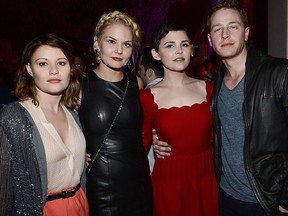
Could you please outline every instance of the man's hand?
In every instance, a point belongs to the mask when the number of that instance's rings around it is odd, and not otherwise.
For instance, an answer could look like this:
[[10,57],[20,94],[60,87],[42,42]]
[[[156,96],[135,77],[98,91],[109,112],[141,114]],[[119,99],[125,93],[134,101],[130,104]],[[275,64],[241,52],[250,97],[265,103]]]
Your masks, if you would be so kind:
[[89,154],[87,152],[86,154],[86,165],[88,168],[90,161],[91,163],[91,158]]
[[288,210],[285,209],[279,205],[279,212],[285,213],[285,216],[287,214],[288,216]]
[[156,153],[157,158],[163,159],[167,156],[170,156],[170,153],[168,153],[172,150],[170,149],[172,148],[168,147],[168,143],[163,141],[159,141],[158,138],[157,134],[155,129],[152,130],[153,138],[152,136],[153,140],[153,148],[155,155]]

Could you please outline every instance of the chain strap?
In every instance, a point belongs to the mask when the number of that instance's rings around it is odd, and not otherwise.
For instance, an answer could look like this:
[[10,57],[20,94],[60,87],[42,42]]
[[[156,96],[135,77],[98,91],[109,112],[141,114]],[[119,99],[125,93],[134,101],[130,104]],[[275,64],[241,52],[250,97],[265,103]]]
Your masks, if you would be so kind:
[[94,157],[93,158],[93,159],[87,172],[87,176],[88,176],[92,168],[99,153],[102,148],[103,147],[106,140],[110,132],[113,127],[116,120],[119,114],[122,109],[125,97],[126,97],[128,88],[129,86],[129,78],[126,72],[125,71],[126,78],[127,76],[127,81],[124,93],[120,104],[116,114],[115,115],[115,116],[107,132],[105,135],[105,136],[101,145],[97,151]]

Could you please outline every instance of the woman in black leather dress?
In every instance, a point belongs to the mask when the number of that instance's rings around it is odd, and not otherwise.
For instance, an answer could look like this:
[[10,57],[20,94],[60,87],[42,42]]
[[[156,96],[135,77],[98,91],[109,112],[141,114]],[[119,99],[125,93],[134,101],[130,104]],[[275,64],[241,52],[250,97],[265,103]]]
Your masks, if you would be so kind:
[[87,152],[91,155],[91,160],[87,170],[87,193],[90,215],[105,216],[139,216],[148,216],[152,215],[152,192],[148,164],[146,154],[142,143],[141,126],[141,114],[139,100],[139,87],[136,76],[128,72],[123,72],[123,68],[131,62],[133,53],[140,42],[140,31],[138,26],[131,17],[117,11],[102,15],[95,29],[94,43],[93,47],[96,53],[96,59],[99,64],[95,70],[87,72],[87,78],[83,78],[82,87],[81,104],[79,110],[79,114],[87,144]]

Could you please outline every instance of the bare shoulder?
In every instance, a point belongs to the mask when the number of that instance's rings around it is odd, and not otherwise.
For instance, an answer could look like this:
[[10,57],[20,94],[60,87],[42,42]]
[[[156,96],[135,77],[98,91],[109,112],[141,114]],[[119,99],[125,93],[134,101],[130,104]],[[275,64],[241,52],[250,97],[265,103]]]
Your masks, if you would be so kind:
[[164,84],[162,83],[164,82],[160,82],[150,88],[151,89],[151,93],[154,94],[163,93],[161,92],[165,91],[165,89],[169,90],[171,89]]
[[203,80],[192,78],[190,77],[188,82],[186,83],[190,86],[201,88],[204,88],[205,90],[206,86],[207,83]]

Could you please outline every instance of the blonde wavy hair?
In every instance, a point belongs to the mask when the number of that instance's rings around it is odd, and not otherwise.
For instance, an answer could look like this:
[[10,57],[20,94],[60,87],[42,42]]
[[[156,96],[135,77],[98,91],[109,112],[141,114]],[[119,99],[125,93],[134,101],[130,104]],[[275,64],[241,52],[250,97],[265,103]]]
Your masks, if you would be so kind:
[[[132,33],[132,42],[133,50],[132,59],[135,54],[135,53],[140,46],[141,44],[141,31],[139,26],[136,22],[132,17],[125,13],[121,13],[121,12],[116,10],[112,12],[103,14],[97,24],[94,31],[94,37],[98,39],[100,39],[105,29],[112,24],[119,23],[121,23],[126,26],[130,28]],[[97,57],[97,52],[95,49],[96,53],[96,59]]]

